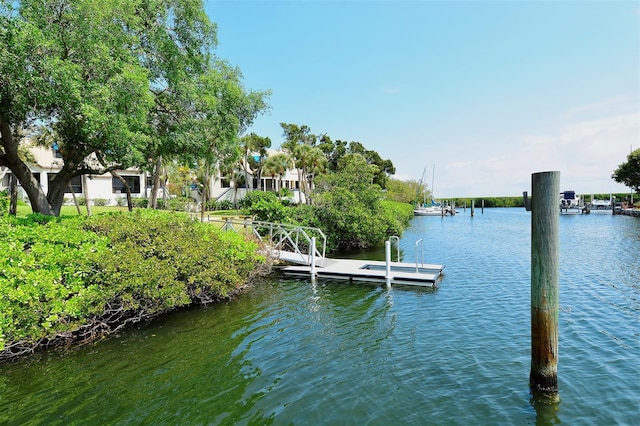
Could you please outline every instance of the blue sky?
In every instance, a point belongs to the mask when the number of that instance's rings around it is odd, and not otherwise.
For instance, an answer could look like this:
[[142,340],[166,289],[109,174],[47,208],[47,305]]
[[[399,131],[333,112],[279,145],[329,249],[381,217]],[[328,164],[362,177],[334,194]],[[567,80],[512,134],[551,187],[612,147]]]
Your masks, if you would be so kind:
[[271,138],[274,149],[283,142],[281,122],[309,125],[313,134],[327,134],[334,140],[358,141],[394,163],[398,180],[419,180],[427,167],[427,183],[431,186],[431,171],[435,164],[435,197],[519,195],[530,188],[532,172],[561,170],[561,187],[584,193],[625,192],[629,190],[610,178],[613,171],[640,142],[640,2],[636,1],[361,1],[231,1],[205,0],[206,13],[219,26],[217,55],[242,69],[246,88],[272,91],[270,112],[259,117],[249,131]]

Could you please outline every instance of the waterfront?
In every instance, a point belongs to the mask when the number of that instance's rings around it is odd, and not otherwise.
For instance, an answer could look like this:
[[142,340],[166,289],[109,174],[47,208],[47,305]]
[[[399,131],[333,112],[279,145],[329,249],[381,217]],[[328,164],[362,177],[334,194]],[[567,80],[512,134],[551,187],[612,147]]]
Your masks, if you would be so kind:
[[[528,388],[529,365],[530,214],[521,209],[478,209],[472,219],[469,210],[454,217],[415,217],[400,241],[404,261],[415,261],[415,240],[424,240],[424,262],[446,264],[445,276],[436,290],[393,287],[390,291],[376,284],[270,278],[230,303],[176,312],[105,341],[65,352],[50,352],[0,367],[0,424],[338,424],[343,425],[436,424],[547,424],[640,425],[640,219],[602,214],[561,216],[559,387],[559,403],[532,400]],[[365,254],[380,259],[383,251]]]

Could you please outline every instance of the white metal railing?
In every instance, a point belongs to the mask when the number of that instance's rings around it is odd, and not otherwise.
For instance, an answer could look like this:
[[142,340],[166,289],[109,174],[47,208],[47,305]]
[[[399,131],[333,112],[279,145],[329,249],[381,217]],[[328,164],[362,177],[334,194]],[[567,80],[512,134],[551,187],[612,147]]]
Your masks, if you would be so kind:
[[[233,231],[237,233],[241,230],[245,232],[249,232],[263,242],[269,244],[271,250],[277,252],[290,250],[302,259],[307,259],[307,263],[312,262],[311,258],[312,238],[321,243],[321,248],[318,249],[317,244],[313,247],[314,257],[317,259],[324,260],[326,252],[326,235],[318,228],[272,222],[258,221],[248,218],[235,218],[207,215],[205,220],[209,222],[222,224],[221,229],[228,231]],[[307,253],[302,253],[306,245]]]
[[[416,247],[416,273],[419,273],[419,262],[420,260],[422,266],[424,266],[424,260],[423,245],[423,241],[422,239],[418,239],[415,243]],[[420,251],[418,251],[419,246],[420,247]]]

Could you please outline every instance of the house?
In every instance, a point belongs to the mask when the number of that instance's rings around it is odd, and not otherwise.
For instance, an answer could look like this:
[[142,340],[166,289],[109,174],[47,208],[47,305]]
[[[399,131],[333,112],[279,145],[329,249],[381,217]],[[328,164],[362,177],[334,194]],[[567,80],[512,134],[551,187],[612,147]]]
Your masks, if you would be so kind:
[[[281,176],[261,176],[260,183],[248,165],[243,163],[235,170],[236,174],[240,173],[248,176],[249,187],[242,182],[236,190],[232,176],[225,176],[217,175],[211,178],[210,185],[210,199],[217,201],[229,201],[233,203],[242,199],[249,190],[274,191],[280,187],[280,181],[283,188],[287,188],[293,193],[289,200],[294,203],[305,203],[305,196],[300,189],[298,173],[297,169],[288,170]],[[110,174],[90,175],[85,180],[90,198],[94,205],[96,199],[106,199],[106,205],[122,204],[126,197],[126,192],[121,181]],[[34,146],[30,148],[35,160],[30,166],[35,178],[39,182],[45,193],[48,193],[48,184],[60,170],[62,165],[62,160],[54,145],[53,149],[49,148]],[[151,176],[135,168],[115,171],[126,180],[133,198],[148,198],[153,186]],[[83,177],[77,176],[70,183],[70,188],[66,188],[65,204],[73,204],[72,190],[77,197],[84,196]],[[7,190],[9,186],[11,171],[5,167],[0,167],[0,191]],[[28,203],[28,198],[22,187],[18,184],[18,197]],[[201,195],[195,187],[189,195],[197,201],[201,201]],[[267,156],[281,151],[269,150]]]
[[[247,163],[244,162],[234,170],[234,174],[247,175],[249,184],[248,186],[242,181],[236,189],[232,176],[223,176],[219,175],[212,178],[210,184],[210,196],[212,200],[219,201],[229,201],[234,202],[243,198],[247,192],[252,190],[273,191],[277,191],[280,187],[289,189],[292,194],[289,198],[289,201],[295,204],[306,202],[305,195],[300,189],[298,169],[289,169],[281,176],[268,176],[262,175],[259,183],[257,174],[253,171]],[[274,149],[269,149],[265,158],[283,152]],[[196,192],[191,194],[193,198],[200,202],[200,195]],[[255,155],[254,158],[260,162],[260,155]]]
[[[34,164],[29,165],[35,179],[39,182],[45,193],[47,193],[49,183],[60,170],[62,165],[62,158],[55,148],[31,146],[30,150],[35,160]],[[92,200],[105,199],[107,205],[116,205],[122,199],[126,198],[126,192],[121,181],[110,174],[88,176],[86,180],[88,193]],[[151,188],[151,181],[147,178],[145,173],[133,168],[123,170],[117,170],[117,173],[125,179],[130,188],[132,197],[139,198],[146,198]],[[83,178],[79,175],[71,180],[70,187],[65,190],[65,204],[73,204],[73,199],[72,191],[76,196],[84,196]],[[0,191],[8,189],[11,175],[11,171],[5,167],[0,167]],[[28,202],[28,197],[18,182],[18,198]]]

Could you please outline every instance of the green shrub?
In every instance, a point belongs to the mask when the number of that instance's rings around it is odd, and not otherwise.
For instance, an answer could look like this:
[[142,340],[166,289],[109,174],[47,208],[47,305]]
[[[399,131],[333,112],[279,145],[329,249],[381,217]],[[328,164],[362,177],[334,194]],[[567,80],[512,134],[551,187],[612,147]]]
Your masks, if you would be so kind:
[[148,199],[144,198],[132,198],[132,206],[136,208],[147,208],[148,204]]
[[0,215],[6,214],[8,211],[9,206],[10,202],[8,194],[9,193],[5,190],[6,191],[0,191]]
[[232,202],[228,200],[223,200],[216,203],[215,204],[215,210],[233,210],[234,206]]
[[226,233],[210,225],[190,220],[188,216],[143,209],[132,212],[58,218],[36,214],[21,218],[5,217],[0,219],[0,289],[0,361],[18,353],[30,351],[39,344],[46,344],[50,341],[91,339],[118,329],[128,323],[142,320],[174,308],[195,303],[206,303],[234,294],[253,274],[264,259],[257,254],[257,245],[234,233]]
[[275,193],[266,191],[256,191],[249,191],[244,198],[238,202],[241,209],[249,209],[255,204],[262,200],[270,203],[273,202],[278,202],[278,198]]
[[183,211],[181,212],[187,211],[189,206],[196,204],[194,200],[190,198],[186,197],[175,197],[167,200],[167,209],[174,211]]
[[96,206],[105,206],[109,204],[109,200],[104,198],[94,198],[93,200],[93,204]]
[[126,197],[118,197],[117,199],[116,197],[116,202],[117,206],[121,206],[119,207],[125,206],[127,205],[127,201]]

